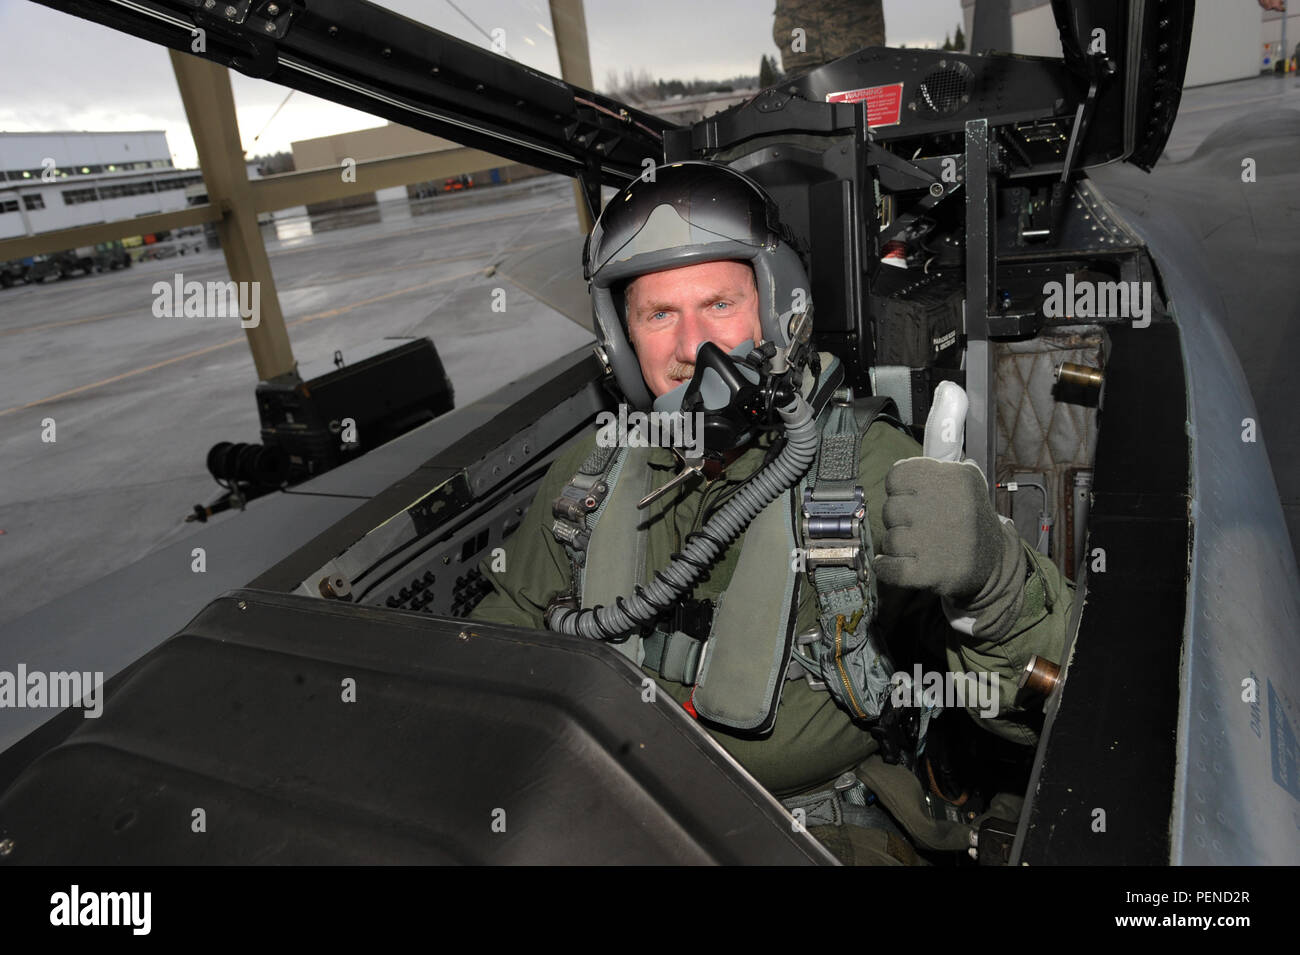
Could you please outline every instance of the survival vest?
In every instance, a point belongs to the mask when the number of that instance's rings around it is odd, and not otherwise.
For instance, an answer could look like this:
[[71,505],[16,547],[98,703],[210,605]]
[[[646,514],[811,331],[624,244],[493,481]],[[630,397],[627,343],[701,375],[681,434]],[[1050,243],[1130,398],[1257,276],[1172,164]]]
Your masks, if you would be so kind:
[[[876,628],[877,599],[870,525],[858,473],[862,435],[880,417],[900,428],[892,399],[875,396],[855,400],[851,389],[842,387],[844,372],[838,359],[823,353],[823,369],[809,398],[821,435],[817,458],[799,484],[764,508],[744,532],[740,554],[728,589],[718,598],[706,640],[682,627],[680,611],[649,634],[635,633],[615,646],[637,665],[649,665],[669,681],[695,685],[691,703],[696,714],[716,724],[752,733],[766,732],[774,723],[783,683],[805,677],[813,688],[829,691],[849,714],[868,727],[888,715],[893,668]],[[635,504],[651,491],[655,472],[648,464],[651,448],[597,446],[553,503],[553,533],[571,559],[573,606],[592,607],[612,604],[645,581],[649,522]],[[816,592],[818,626],[805,633],[795,634],[800,577],[806,578]]]

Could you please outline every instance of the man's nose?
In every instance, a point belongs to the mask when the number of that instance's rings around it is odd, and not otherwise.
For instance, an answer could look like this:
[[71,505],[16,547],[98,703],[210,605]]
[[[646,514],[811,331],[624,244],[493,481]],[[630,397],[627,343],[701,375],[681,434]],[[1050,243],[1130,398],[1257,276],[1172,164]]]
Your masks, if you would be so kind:
[[703,311],[698,308],[687,308],[681,314],[681,319],[678,323],[675,360],[687,364],[694,364],[698,347],[704,342],[710,340],[710,329]]

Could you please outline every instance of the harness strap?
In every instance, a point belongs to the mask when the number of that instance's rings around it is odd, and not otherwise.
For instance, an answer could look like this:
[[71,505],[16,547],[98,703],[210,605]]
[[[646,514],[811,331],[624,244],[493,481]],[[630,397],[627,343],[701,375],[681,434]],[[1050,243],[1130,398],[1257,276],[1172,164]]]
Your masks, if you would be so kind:
[[[817,460],[804,481],[802,535],[808,577],[815,590],[820,638],[804,642],[794,656],[814,686],[817,677],[857,720],[869,721],[879,717],[893,669],[873,628],[878,601],[874,575],[870,563],[873,547],[863,488],[859,483],[860,446],[864,434],[876,418],[893,412],[893,402],[884,396],[855,401],[850,388],[837,389],[825,417]],[[787,676],[794,678],[804,675],[791,666]]]
[[[872,543],[863,490],[858,475],[862,436],[875,418],[894,411],[890,398],[854,400],[839,362],[830,357],[818,381],[807,383],[822,430],[817,459],[797,491],[772,502],[746,529],[732,584],[719,600],[707,643],[690,637],[680,623],[669,623],[647,639],[635,634],[615,645],[637,665],[647,661],[666,679],[697,686],[692,700],[699,715],[723,725],[763,733],[774,721],[783,683],[804,674],[812,687],[825,686],[848,711],[864,722],[879,717],[893,670],[874,631],[876,588],[870,565]],[[634,508],[653,480],[642,449],[596,447],[553,504],[554,534],[569,556],[573,573],[572,603],[576,606],[607,604],[645,580],[649,518]],[[773,554],[793,553],[796,541],[805,547],[806,569],[816,592],[819,632],[793,653],[796,580]],[[624,472],[639,479],[619,481]],[[796,514],[801,491],[802,515]],[[598,521],[602,532],[592,539]]]
[[[903,832],[883,808],[870,788],[851,771],[844,773],[834,781],[831,788],[812,793],[798,795],[781,800],[783,806],[793,814],[802,809],[802,823],[807,828],[822,826],[855,826],[868,829],[879,829],[905,840]],[[909,846],[906,855],[913,854]]]
[[681,631],[668,633],[658,629],[643,640],[645,651],[644,664],[655,670],[666,680],[687,685],[695,683],[704,642]]
[[836,779],[832,788],[812,793],[803,794],[783,799],[782,803],[789,811],[803,810],[803,824],[808,827],[831,825],[838,826],[853,821],[846,818],[846,805],[865,807],[867,803],[867,788],[852,772],[846,772]]
[[580,604],[584,565],[591,532],[605,508],[610,489],[615,485],[621,472],[626,450],[614,446],[603,447],[598,444],[586,457],[577,474],[566,484],[552,504],[553,523],[552,534],[563,547],[570,562],[573,599]]

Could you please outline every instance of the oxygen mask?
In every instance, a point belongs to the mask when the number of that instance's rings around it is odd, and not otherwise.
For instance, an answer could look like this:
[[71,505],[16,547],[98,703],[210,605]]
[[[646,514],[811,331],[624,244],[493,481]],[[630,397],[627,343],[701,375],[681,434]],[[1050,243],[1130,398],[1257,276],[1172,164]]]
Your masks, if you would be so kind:
[[653,406],[654,411],[696,416],[696,434],[702,434],[703,459],[722,461],[728,453],[749,443],[762,431],[778,430],[784,428],[779,409],[788,405],[798,392],[807,355],[806,338],[799,336],[793,349],[779,349],[770,342],[745,341],[728,353],[712,342],[703,342],[697,350],[692,378],[656,399]]

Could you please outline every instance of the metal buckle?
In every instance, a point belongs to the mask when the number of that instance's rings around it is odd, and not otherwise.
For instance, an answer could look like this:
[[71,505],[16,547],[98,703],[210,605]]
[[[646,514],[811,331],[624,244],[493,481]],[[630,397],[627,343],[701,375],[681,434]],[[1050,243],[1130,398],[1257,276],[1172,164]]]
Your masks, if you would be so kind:
[[810,574],[819,567],[835,567],[840,566],[854,569],[859,579],[865,579],[867,575],[865,555],[860,541],[831,544],[832,543],[811,543],[806,552],[806,569]]
[[805,488],[803,506],[803,531],[806,539],[851,539],[860,537],[861,520],[865,519],[864,493],[861,486],[855,486],[853,500],[814,500],[812,488]]
[[818,643],[823,635],[819,624],[796,635],[794,648],[786,670],[786,679],[806,679],[811,690],[824,691],[828,684],[814,676],[814,669],[817,665],[816,661],[804,655],[798,648]]
[[566,544],[578,551],[585,551],[590,539],[590,532],[583,527],[576,526],[561,520],[553,521],[552,533],[562,544]]
[[553,517],[580,525],[584,524],[585,515],[598,507],[608,492],[608,486],[602,481],[597,481],[587,488],[580,486],[576,479],[563,487],[559,497],[554,500],[552,508]]
[[866,559],[861,540],[862,521],[866,519],[864,490],[861,486],[855,486],[852,500],[814,500],[811,489],[805,488],[803,506],[802,529],[806,550],[806,569],[810,574],[819,567],[843,566],[853,569],[860,580],[866,579],[867,572]]

